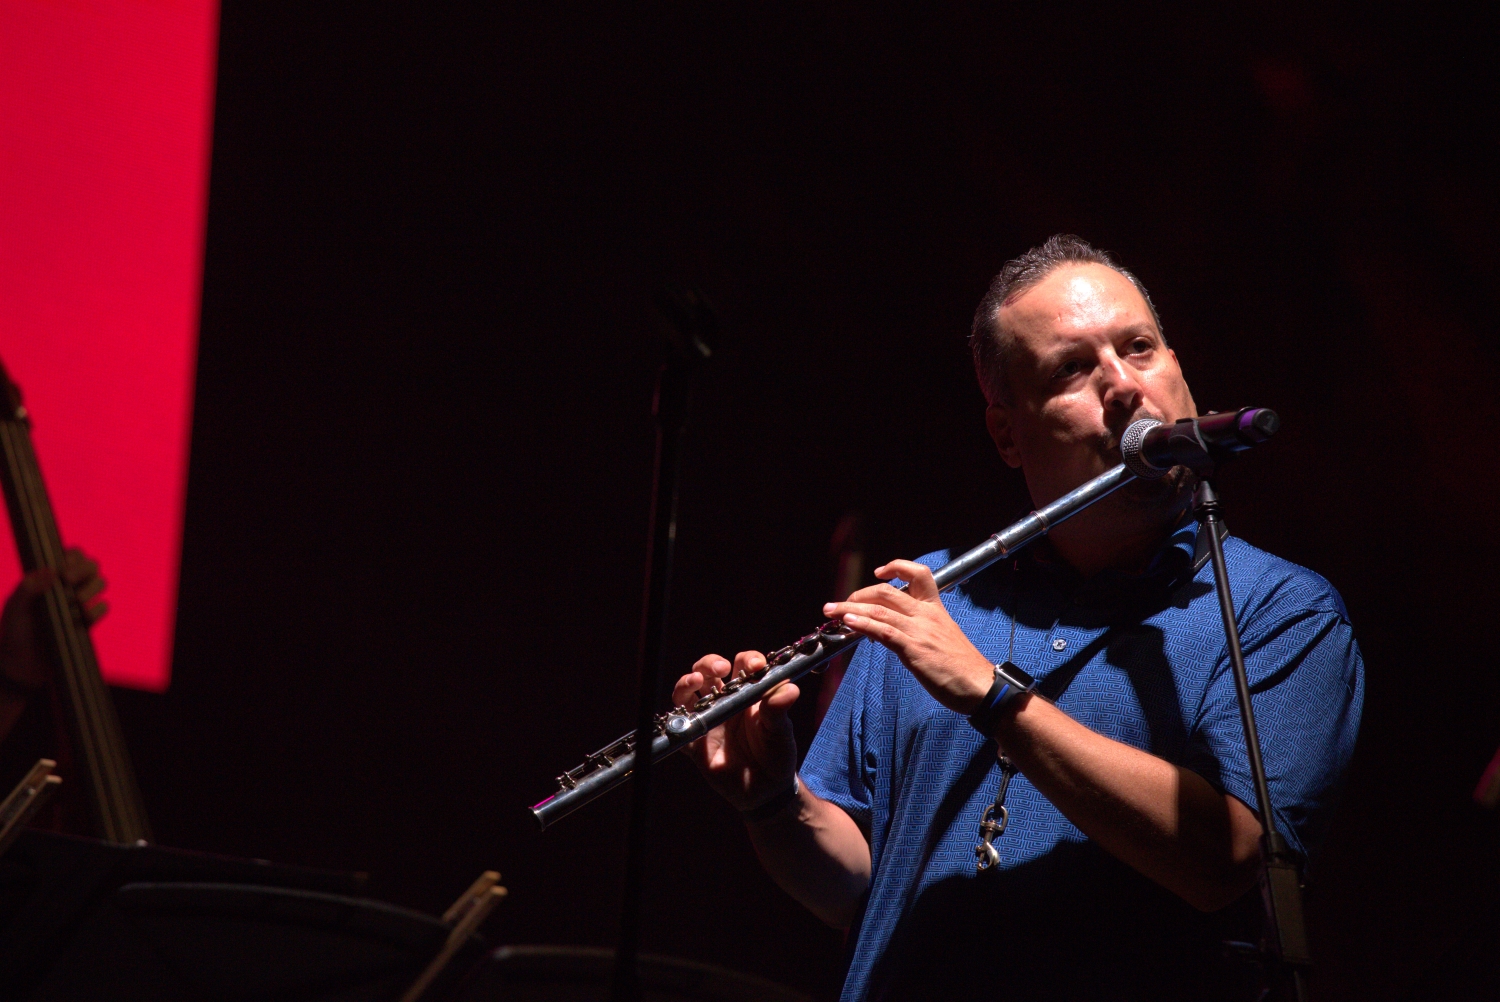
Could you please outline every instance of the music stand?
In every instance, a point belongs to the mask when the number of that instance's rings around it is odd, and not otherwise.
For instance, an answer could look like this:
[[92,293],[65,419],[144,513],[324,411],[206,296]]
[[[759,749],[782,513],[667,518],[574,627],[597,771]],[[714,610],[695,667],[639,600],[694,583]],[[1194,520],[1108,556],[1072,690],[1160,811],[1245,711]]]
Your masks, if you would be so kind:
[[[453,930],[440,919],[358,896],[363,879],[354,875],[276,865],[142,845],[125,846],[28,829],[0,860],[0,982],[6,999],[29,1002],[87,998],[92,1002],[203,1002],[208,999],[301,1000],[308,1002],[396,1002],[444,946]],[[422,998],[443,1000],[483,954],[483,941],[470,936]]]
[[[502,947],[494,951],[455,996],[455,1002],[593,1002],[606,996],[612,982],[616,960],[615,951],[603,948],[523,945]],[[644,1002],[813,1002],[808,996],[765,979],[699,962],[642,953],[636,957],[637,986]]]

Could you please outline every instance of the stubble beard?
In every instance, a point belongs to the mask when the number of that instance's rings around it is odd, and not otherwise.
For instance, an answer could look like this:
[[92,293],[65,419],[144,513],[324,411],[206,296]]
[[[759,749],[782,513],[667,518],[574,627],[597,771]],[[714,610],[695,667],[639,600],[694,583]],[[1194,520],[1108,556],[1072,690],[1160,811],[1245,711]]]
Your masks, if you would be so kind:
[[1175,466],[1164,476],[1151,480],[1136,478],[1111,496],[1124,509],[1141,515],[1158,517],[1164,522],[1174,524],[1183,512],[1191,506],[1193,493],[1197,483],[1197,476],[1187,466]]

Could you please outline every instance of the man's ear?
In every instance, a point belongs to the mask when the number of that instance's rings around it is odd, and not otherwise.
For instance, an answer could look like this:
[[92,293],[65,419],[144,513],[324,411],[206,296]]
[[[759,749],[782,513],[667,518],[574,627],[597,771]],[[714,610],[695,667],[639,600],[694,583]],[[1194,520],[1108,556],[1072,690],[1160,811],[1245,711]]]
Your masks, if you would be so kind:
[[1021,464],[1020,454],[1015,442],[1011,422],[1010,408],[1002,404],[991,404],[986,411],[986,423],[988,431],[1002,459],[1012,468],[1019,468]]

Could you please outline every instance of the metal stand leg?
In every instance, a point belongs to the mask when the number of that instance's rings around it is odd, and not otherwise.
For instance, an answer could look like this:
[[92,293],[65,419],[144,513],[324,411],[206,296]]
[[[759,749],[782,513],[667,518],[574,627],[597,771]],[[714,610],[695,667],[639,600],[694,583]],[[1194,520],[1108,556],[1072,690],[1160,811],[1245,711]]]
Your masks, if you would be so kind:
[[[696,291],[666,291],[657,300],[669,333],[668,351],[658,374],[653,408],[657,422],[648,560],[645,577],[645,593],[638,661],[638,709],[634,747],[649,750],[653,739],[660,678],[661,647],[666,620],[675,537],[681,449],[693,378],[698,367],[712,355],[711,341],[717,324],[705,300]],[[641,996],[638,972],[645,856],[648,844],[653,760],[649,753],[638,754],[633,778],[630,823],[627,837],[618,949],[611,994],[612,1002],[638,1002]]]
[[1220,534],[1221,513],[1219,499],[1209,479],[1201,479],[1194,495],[1194,512],[1207,537],[1234,680],[1263,833],[1260,882],[1267,923],[1265,949],[1271,974],[1273,998],[1288,998],[1306,1002],[1305,974],[1311,962],[1302,903],[1302,882],[1297,862],[1284,838],[1275,830],[1273,809],[1257,731]]

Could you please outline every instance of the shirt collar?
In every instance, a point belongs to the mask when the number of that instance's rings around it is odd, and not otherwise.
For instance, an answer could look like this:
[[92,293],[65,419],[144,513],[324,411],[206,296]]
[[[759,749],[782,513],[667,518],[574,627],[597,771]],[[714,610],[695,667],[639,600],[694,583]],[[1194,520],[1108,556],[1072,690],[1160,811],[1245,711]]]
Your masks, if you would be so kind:
[[1060,557],[1045,538],[1021,556],[1048,577],[1063,594],[1078,604],[1094,606],[1111,606],[1152,593],[1175,588],[1187,576],[1191,576],[1195,555],[1198,525],[1190,516],[1185,515],[1142,572],[1103,570],[1087,582]]

